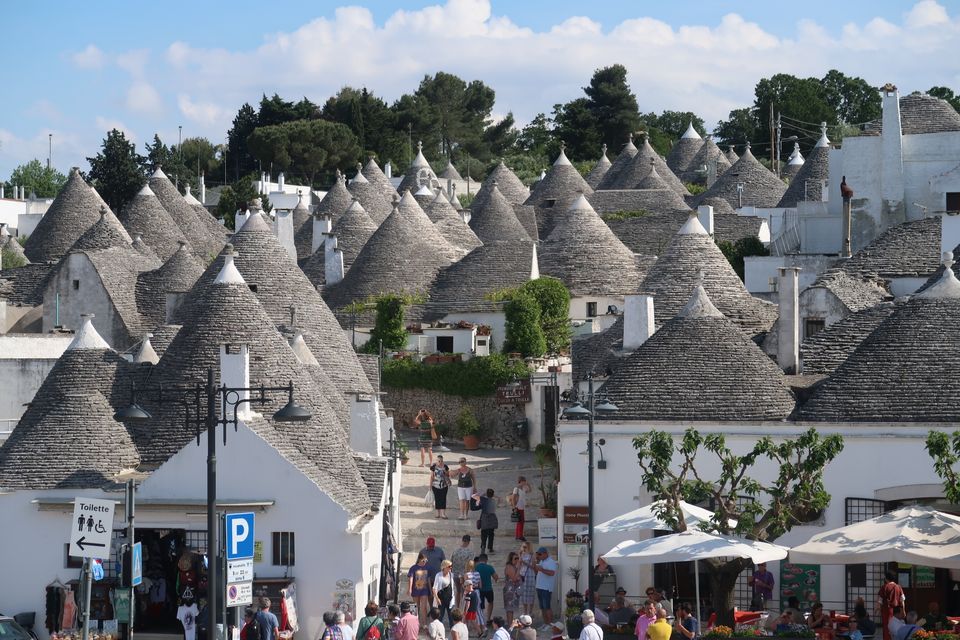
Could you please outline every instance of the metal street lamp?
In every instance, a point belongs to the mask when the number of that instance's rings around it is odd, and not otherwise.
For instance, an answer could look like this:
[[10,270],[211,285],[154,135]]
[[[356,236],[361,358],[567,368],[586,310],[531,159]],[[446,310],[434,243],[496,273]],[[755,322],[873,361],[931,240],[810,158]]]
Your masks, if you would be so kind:
[[[219,549],[216,507],[216,430],[218,426],[224,427],[223,440],[226,445],[227,427],[232,425],[236,431],[239,423],[238,412],[241,405],[254,403],[262,405],[269,401],[266,393],[287,392],[288,402],[272,416],[277,422],[300,422],[310,419],[312,413],[294,403],[292,381],[285,386],[233,387],[215,386],[213,369],[208,367],[206,383],[180,386],[158,386],[156,402],[159,406],[178,404],[185,408],[184,425],[196,427],[198,446],[202,429],[207,429],[207,553],[209,560],[207,606],[209,634],[216,634],[217,592],[220,587],[216,555]],[[152,414],[137,403],[137,390],[131,385],[131,404],[118,410],[114,416],[114,420],[140,422],[152,419]],[[218,406],[222,413],[218,416],[217,412]]]
[[[588,584],[593,570],[594,554],[594,507],[595,503],[594,494],[594,448],[606,444],[604,439],[595,444],[594,439],[594,416],[610,414],[618,410],[617,406],[604,398],[597,399],[594,388],[593,373],[587,375],[588,388],[586,402],[586,408],[580,401],[562,411],[564,415],[571,419],[581,419],[586,417],[588,421],[587,455],[588,459],[588,533],[587,548],[588,570]],[[599,468],[606,468],[606,462],[603,458],[601,448],[601,464]]]

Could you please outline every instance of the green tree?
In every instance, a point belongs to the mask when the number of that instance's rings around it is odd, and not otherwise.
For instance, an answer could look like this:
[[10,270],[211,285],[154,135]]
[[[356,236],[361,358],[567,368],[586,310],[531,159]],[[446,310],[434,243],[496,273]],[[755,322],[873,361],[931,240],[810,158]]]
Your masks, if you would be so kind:
[[820,136],[819,123],[825,121],[829,127],[837,123],[837,114],[826,99],[826,91],[821,81],[815,78],[800,78],[787,74],[777,74],[769,78],[761,79],[755,87],[754,116],[760,127],[753,142],[757,144],[766,143],[765,149],[769,149],[770,105],[773,105],[774,119],[779,112],[783,117],[781,133],[782,137],[798,136],[801,149],[805,153],[813,147]]
[[542,113],[538,113],[519,133],[516,143],[516,149],[524,155],[547,159],[559,152],[559,145],[553,132],[553,120]]
[[[553,132],[557,139],[565,144],[567,156],[577,159],[598,158],[602,145],[601,138],[588,98],[579,98],[562,105],[554,105],[553,116],[554,128]],[[609,148],[618,148],[623,144],[622,140],[619,145]]]
[[283,100],[276,92],[271,98],[267,98],[264,93],[259,106],[257,117],[257,125],[261,127],[281,124],[298,119],[297,110],[293,102]]
[[[601,143],[605,143],[611,148],[616,148],[623,143],[629,133],[637,130],[640,126],[639,110],[636,97],[627,83],[627,70],[623,65],[615,64],[595,71],[588,86],[583,88],[588,100],[587,107],[594,118],[596,130]],[[578,159],[585,159],[579,155]],[[594,155],[598,152],[594,150]]]
[[934,470],[943,482],[944,494],[948,501],[955,504],[960,503],[960,478],[956,469],[960,458],[960,431],[955,431],[950,434],[944,432],[930,431],[926,440],[926,450],[934,462]]
[[757,139],[759,126],[750,108],[740,108],[730,111],[727,120],[720,121],[714,131],[718,146],[735,145],[739,147],[749,141]]
[[324,119],[347,125],[356,137],[364,155],[374,154],[382,164],[389,160],[398,161],[406,158],[407,132],[398,128],[397,115],[384,101],[365,88],[359,90],[351,87],[345,87],[323,105],[322,115]]
[[651,145],[660,155],[666,155],[672,146],[686,131],[691,121],[696,131],[702,136],[705,134],[704,122],[700,117],[691,112],[682,112],[666,110],[659,115],[652,112],[641,116],[642,127],[645,129],[650,140]]
[[943,99],[952,105],[956,111],[960,112],[960,95],[956,95],[952,89],[942,86],[934,86],[927,91],[929,95]]
[[[635,437],[632,444],[637,451],[643,486],[663,505],[658,515],[677,531],[686,529],[679,501],[694,503],[710,501],[715,514],[707,528],[722,534],[735,534],[752,540],[773,541],[794,527],[816,519],[830,503],[830,495],[823,486],[823,469],[843,451],[843,439],[838,435],[821,436],[812,428],[794,439],[760,438],[743,456],[732,452],[722,433],[703,435],[691,428],[675,439],[671,434],[653,430]],[[733,626],[733,594],[738,574],[751,563],[748,558],[700,560],[709,571],[714,610],[718,611],[718,622]],[[752,477],[751,472],[760,466],[776,470],[769,480]],[[708,475],[707,468],[719,470],[714,478]]]
[[546,340],[541,327],[540,308],[536,300],[530,295],[519,291],[511,295],[504,306],[505,320],[505,337],[503,349],[505,353],[517,352],[526,357],[542,357],[546,352]]
[[745,279],[745,257],[754,256],[769,256],[769,249],[755,236],[751,236],[738,239],[734,242],[726,241],[721,241],[717,243],[722,252],[741,279]]
[[148,175],[157,168],[161,167],[164,173],[183,190],[183,186],[179,184],[189,177],[189,171],[181,160],[180,155],[175,147],[167,147],[156,133],[151,143],[144,143],[146,154],[143,158],[143,172]]
[[259,178],[254,173],[243,177],[232,185],[225,186],[221,191],[216,210],[217,216],[223,219],[227,228],[234,228],[236,211],[245,210],[250,202],[257,198],[261,198],[261,206],[264,211],[271,211],[272,207],[267,196],[257,192],[256,183]]
[[241,106],[233,120],[232,125],[228,132],[227,152],[228,162],[232,165],[227,168],[233,170],[234,180],[239,180],[240,176],[257,170],[257,161],[250,152],[246,142],[248,138],[258,126],[258,114],[248,102]]
[[571,331],[569,317],[570,293],[560,279],[544,276],[535,280],[531,280],[518,288],[520,292],[533,298],[538,305],[540,317],[540,325],[545,341],[546,352],[552,354],[558,354],[565,351],[569,348],[571,339]]
[[6,270],[13,269],[26,265],[27,261],[22,254],[16,253],[4,246],[0,252],[0,269]]
[[824,99],[833,110],[837,121],[844,124],[856,124],[868,122],[880,118],[882,114],[879,92],[862,78],[856,77],[850,77],[834,69],[827,72],[821,81],[824,92]]
[[487,127],[483,133],[483,142],[490,154],[495,157],[501,157],[515,146],[519,135],[513,114],[510,112],[498,122]]
[[354,135],[346,125],[320,120],[296,120],[277,125],[257,127],[247,140],[249,148],[257,159],[276,170],[288,171],[290,179],[298,178],[312,185],[320,172],[327,170],[331,172],[336,168],[349,169],[359,159],[360,149]]
[[404,325],[404,307],[409,301],[402,296],[389,294],[378,297],[375,302],[376,316],[374,327],[371,331],[370,338],[362,349],[366,353],[379,353],[381,343],[385,351],[398,351],[406,348],[408,333]]
[[135,144],[127,140],[123,132],[113,128],[107,135],[102,144],[101,151],[94,157],[88,157],[87,160],[91,168],[88,176],[99,193],[115,213],[119,211],[128,203],[142,187],[145,181],[145,176],[143,170],[144,158],[137,153]]
[[207,139],[203,137],[191,137],[184,139],[180,147],[173,147],[171,151],[178,154],[182,151],[182,164],[184,168],[184,177],[195,190],[198,186],[198,175],[202,174],[215,178],[223,173],[218,157],[218,148]]
[[7,183],[8,187],[17,186],[23,186],[27,195],[34,194],[40,198],[54,198],[66,182],[66,177],[53,167],[48,168],[36,158],[25,164],[19,165],[13,171]]

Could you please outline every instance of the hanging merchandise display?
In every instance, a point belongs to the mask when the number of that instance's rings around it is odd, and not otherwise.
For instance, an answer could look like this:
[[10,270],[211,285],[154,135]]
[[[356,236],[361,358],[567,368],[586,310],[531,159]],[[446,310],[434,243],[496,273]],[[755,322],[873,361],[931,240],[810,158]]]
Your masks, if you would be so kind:
[[295,582],[291,582],[287,587],[281,590],[282,597],[281,604],[281,613],[282,615],[281,628],[295,632],[299,631],[296,604],[296,586]]

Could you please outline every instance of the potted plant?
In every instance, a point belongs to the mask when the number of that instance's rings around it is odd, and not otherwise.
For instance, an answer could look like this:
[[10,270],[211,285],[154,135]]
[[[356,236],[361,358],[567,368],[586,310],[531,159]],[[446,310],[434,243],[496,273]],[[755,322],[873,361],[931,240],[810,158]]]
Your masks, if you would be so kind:
[[406,465],[409,460],[409,447],[404,441],[400,440],[396,440],[396,444],[400,460],[402,465]]
[[481,425],[469,407],[464,407],[458,416],[456,423],[457,432],[461,436],[466,450],[475,450],[479,448],[479,438],[481,431]]
[[578,638],[584,627],[581,614],[584,607],[584,599],[582,594],[577,590],[570,590],[566,596],[564,614],[567,632],[569,638]]
[[556,451],[553,446],[545,443],[541,443],[536,446],[534,450],[535,460],[540,469],[540,489],[542,500],[542,505],[540,511],[540,516],[545,518],[556,517],[557,501],[557,490],[555,481],[552,478],[549,484],[546,480],[546,467],[556,465]]

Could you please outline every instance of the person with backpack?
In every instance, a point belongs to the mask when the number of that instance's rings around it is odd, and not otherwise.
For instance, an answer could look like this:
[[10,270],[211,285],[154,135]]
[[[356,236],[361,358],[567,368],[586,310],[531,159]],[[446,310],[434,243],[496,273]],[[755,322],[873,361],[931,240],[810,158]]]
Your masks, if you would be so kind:
[[260,636],[259,626],[256,619],[254,609],[249,607],[245,609],[244,616],[244,625],[241,630],[240,635],[240,640],[259,640]]
[[343,640],[342,632],[337,622],[337,613],[334,611],[328,611],[323,614],[323,621],[325,625],[325,628],[321,637],[321,640]]
[[379,609],[378,604],[372,601],[367,603],[364,609],[365,617],[361,618],[358,623],[356,636],[356,640],[380,640],[386,638],[384,622],[379,616]]

